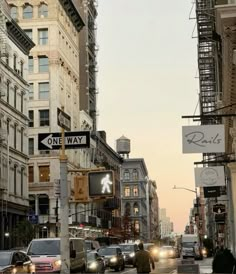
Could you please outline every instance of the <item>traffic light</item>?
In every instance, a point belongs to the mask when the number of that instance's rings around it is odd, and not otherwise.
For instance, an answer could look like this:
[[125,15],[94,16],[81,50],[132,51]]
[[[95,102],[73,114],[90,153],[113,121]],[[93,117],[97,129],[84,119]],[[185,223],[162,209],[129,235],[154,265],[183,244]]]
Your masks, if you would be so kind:
[[105,171],[101,171],[89,172],[88,175],[89,195],[91,197],[113,197],[115,189],[114,188],[114,174],[112,170],[103,170]]
[[88,195],[88,180],[87,176],[75,176],[74,181],[74,199],[83,202],[87,202],[89,198]]

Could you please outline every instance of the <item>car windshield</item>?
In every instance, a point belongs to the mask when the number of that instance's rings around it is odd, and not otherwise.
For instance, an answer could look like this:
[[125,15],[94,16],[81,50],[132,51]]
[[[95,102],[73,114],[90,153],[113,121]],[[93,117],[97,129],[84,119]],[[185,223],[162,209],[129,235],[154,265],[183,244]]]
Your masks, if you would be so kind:
[[193,248],[194,244],[193,242],[183,242],[182,245],[183,247],[188,248]]
[[52,240],[36,241],[32,241],[28,250],[28,255],[59,255],[60,253],[60,241],[59,239],[57,240]]
[[87,253],[87,259],[88,261],[95,260],[96,260],[97,256],[97,254],[95,253]]
[[10,265],[10,263],[11,253],[9,252],[1,252],[0,255],[0,266],[5,266]]
[[102,256],[111,255],[116,255],[117,254],[116,249],[117,248],[105,248],[103,249],[99,249],[98,254]]
[[125,252],[129,252],[130,250],[130,252],[134,251],[134,246],[132,245],[120,245],[121,250]]

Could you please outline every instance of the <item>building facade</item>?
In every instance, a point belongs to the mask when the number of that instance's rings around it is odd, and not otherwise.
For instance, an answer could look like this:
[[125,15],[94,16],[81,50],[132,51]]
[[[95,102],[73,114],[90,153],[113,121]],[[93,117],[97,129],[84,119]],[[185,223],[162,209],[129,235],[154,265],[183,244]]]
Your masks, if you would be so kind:
[[[38,220],[37,233],[37,237],[53,236],[57,234],[58,218],[58,198],[54,191],[54,181],[60,179],[59,150],[54,150],[46,149],[42,151],[38,149],[38,133],[47,133],[60,132],[61,130],[57,122],[57,109],[63,109],[71,118],[71,131],[80,131],[79,91],[79,34],[84,24],[78,12],[71,1],[48,1],[46,2],[33,0],[27,1],[19,1],[8,1],[11,8],[12,17],[16,20],[24,31],[34,42],[36,46],[31,50],[28,62],[29,97],[28,108],[29,125],[28,150],[30,159],[28,169],[30,210],[29,215],[37,216]],[[68,161],[68,168],[71,169],[79,166],[79,150],[66,150]],[[68,178],[72,190],[73,175],[69,173]]]
[[0,4],[0,63],[0,205],[1,222],[0,229],[0,249],[9,248],[20,243],[14,232],[18,223],[26,217],[29,208],[27,175],[28,153],[27,139],[28,133],[28,124],[27,101],[29,87],[27,82],[28,70],[27,72],[28,62],[28,55],[30,50],[34,45],[33,43],[24,32],[10,16],[10,11],[9,7],[5,1],[1,1]]

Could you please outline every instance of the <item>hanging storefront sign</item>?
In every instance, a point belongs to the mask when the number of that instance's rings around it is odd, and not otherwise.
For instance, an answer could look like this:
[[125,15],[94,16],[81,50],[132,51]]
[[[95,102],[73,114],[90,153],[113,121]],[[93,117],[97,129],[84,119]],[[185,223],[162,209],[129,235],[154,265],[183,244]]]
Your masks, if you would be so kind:
[[183,126],[182,129],[182,135],[183,153],[216,153],[225,152],[225,134],[224,125],[201,125],[199,126]]
[[219,197],[221,195],[220,190],[221,187],[219,186],[215,187],[205,187],[203,188],[204,192],[204,198],[212,198]]
[[225,181],[224,166],[213,166],[211,167],[196,168],[194,169],[195,177],[195,186],[198,187],[206,187],[221,186],[225,186]]

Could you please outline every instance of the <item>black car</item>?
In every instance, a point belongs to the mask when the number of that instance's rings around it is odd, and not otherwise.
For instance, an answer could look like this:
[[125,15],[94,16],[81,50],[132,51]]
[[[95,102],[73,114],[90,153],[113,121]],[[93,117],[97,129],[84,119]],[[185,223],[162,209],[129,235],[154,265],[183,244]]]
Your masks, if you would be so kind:
[[98,249],[98,254],[103,257],[104,257],[107,268],[108,267],[117,271],[122,270],[125,268],[125,263],[124,256],[120,247],[118,246],[109,246],[107,247],[106,247]]
[[34,274],[35,272],[35,268],[31,260],[25,253],[26,252],[12,250],[6,251],[8,250],[1,250],[0,253],[0,273],[5,274],[11,273],[14,274],[19,273],[23,273]]
[[87,253],[87,259],[86,272],[89,273],[100,273],[98,274],[104,273],[106,268],[105,263],[105,262],[104,258],[99,255],[96,251],[91,251]]
[[135,254],[138,250],[138,245],[134,243],[124,243],[119,245],[125,258],[125,264],[127,265],[131,265],[135,266]]

